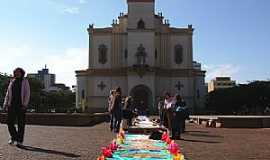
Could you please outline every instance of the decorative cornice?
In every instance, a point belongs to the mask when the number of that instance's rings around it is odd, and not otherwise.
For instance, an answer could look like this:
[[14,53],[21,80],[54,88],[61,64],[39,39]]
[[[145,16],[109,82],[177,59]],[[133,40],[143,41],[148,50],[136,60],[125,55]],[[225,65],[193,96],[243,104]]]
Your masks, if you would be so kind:
[[155,29],[151,29],[147,28],[143,29],[131,28],[127,28],[127,31],[136,32],[155,32]]
[[155,0],[127,0],[127,3],[142,2],[155,2]]
[[[148,72],[156,73],[155,74],[156,76],[169,77],[188,77],[205,76],[206,71],[197,70],[193,69],[166,69],[155,67],[150,67],[143,71]],[[77,77],[84,76],[128,76],[128,73],[131,72],[137,73],[138,71],[139,70],[134,70],[134,67],[126,67],[124,68],[106,69],[91,69],[76,71],[76,75]],[[148,73],[143,73],[146,74]]]
[[111,28],[113,27],[110,27],[106,28],[94,28],[93,30],[93,34],[111,34],[113,29]]
[[174,34],[185,34],[192,35],[194,30],[195,29],[185,28],[169,28],[169,33]]

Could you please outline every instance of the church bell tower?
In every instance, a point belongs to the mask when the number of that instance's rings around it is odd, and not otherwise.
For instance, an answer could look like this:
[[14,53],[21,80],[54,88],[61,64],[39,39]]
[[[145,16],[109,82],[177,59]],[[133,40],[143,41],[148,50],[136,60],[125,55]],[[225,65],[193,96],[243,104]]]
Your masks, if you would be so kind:
[[138,28],[138,24],[139,22],[143,22],[145,25],[144,27],[148,29],[153,29],[154,27],[154,23],[155,5],[155,1],[153,0],[127,0],[128,6],[128,14],[129,18],[128,23],[128,28],[133,29],[134,29]]
[[155,1],[153,0],[127,0],[128,6],[128,23],[127,27],[128,37],[128,66],[138,65],[138,61],[140,61],[140,64],[144,64],[147,65],[152,66],[156,63],[154,62],[155,42]]

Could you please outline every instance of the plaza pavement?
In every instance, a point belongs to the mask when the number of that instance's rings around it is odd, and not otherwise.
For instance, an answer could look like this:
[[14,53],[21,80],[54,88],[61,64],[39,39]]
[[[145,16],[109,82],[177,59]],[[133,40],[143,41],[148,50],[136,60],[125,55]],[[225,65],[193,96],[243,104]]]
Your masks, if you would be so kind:
[[[9,160],[80,160],[95,160],[99,153],[101,147],[105,146],[116,136],[108,130],[108,123],[103,123],[92,127],[65,127],[43,126],[39,126],[31,125],[27,126],[26,131],[25,143],[26,147],[22,149],[7,144],[8,136],[6,125],[0,125],[0,159]],[[209,128],[200,127],[194,124],[188,124],[187,131],[183,136],[184,140],[178,141],[187,160],[270,160],[270,129],[231,129]]]

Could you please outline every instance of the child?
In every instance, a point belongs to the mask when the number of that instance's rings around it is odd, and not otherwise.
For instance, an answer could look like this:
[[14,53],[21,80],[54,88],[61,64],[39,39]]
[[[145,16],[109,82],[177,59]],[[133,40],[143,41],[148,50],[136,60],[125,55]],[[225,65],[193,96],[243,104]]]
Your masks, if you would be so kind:
[[172,126],[172,139],[181,139],[181,133],[183,129],[182,127],[185,122],[185,105],[186,105],[184,101],[182,99],[180,95],[176,95],[176,100],[175,104],[172,107],[172,113],[173,111],[172,118],[172,122],[171,120]]

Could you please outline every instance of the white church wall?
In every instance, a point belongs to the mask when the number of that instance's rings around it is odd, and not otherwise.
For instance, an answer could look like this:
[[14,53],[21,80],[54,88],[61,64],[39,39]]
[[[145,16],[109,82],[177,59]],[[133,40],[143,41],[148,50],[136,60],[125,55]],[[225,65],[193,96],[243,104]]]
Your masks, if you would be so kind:
[[[197,105],[198,103],[198,107],[202,108],[204,107],[205,99],[207,97],[205,97],[207,93],[207,90],[205,86],[205,78],[202,76],[197,76],[195,82],[196,80],[196,91],[195,90]],[[199,91],[199,93],[198,93],[197,92]],[[199,98],[198,95],[198,94],[199,94]]]
[[137,59],[135,55],[136,55],[138,47],[139,47],[141,43],[145,49],[145,51],[147,54],[146,60],[146,64],[151,65],[149,66],[154,66],[155,62],[154,51],[155,53],[155,33],[153,32],[129,32],[128,35],[128,65],[131,66],[135,64],[137,64]]
[[[93,77],[93,84],[94,94],[91,96],[108,96],[109,94],[111,83],[111,78],[109,77]],[[105,88],[104,86],[103,91],[99,86],[102,84],[104,84]]]
[[[110,68],[111,66],[111,35],[94,35],[93,38],[93,52],[94,64],[94,68]],[[98,59],[99,51],[99,46],[103,44],[106,45],[107,49],[108,49],[107,52],[107,62],[104,64],[99,63]]]
[[177,86],[179,81],[180,82],[182,86],[180,91],[180,95],[184,97],[192,97],[194,92],[193,93],[194,87],[194,78],[190,77],[174,77],[172,78],[171,79],[171,88],[172,92],[176,94],[177,93],[179,93],[178,88],[177,90],[176,84]]
[[169,77],[156,77],[156,96],[164,96],[165,92],[171,92],[170,85],[171,87],[171,81]]
[[[190,67],[192,63],[192,51],[189,36],[185,35],[171,35],[170,54],[170,62],[171,68],[185,68],[185,69]],[[180,64],[176,64],[175,61],[175,55],[174,57],[175,51],[175,46],[179,44],[182,45],[183,49],[183,62]]]
[[80,108],[82,104],[82,99],[83,97],[82,98],[83,91],[85,95],[84,95],[86,99],[86,89],[87,77],[85,76],[78,76],[77,78],[77,82],[76,97],[76,108]]
[[152,74],[144,75],[143,77],[139,77],[137,73],[129,73],[128,78],[128,92],[130,95],[131,90],[135,87],[139,85],[144,85],[148,87],[152,92],[152,95],[155,95],[155,76]]
[[116,87],[120,87],[122,91],[122,95],[124,96],[128,96],[127,80],[127,77],[111,77],[111,88],[109,89],[116,89]]

